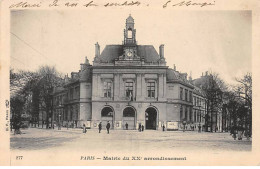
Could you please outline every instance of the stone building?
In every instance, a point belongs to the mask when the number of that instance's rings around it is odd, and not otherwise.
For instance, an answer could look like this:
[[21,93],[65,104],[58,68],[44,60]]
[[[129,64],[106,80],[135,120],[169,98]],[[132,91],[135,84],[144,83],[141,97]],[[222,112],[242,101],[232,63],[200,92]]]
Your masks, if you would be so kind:
[[[55,111],[54,115],[58,121],[65,125],[72,127],[80,127],[84,124],[89,128],[97,128],[101,121],[104,127],[109,120],[113,129],[125,129],[127,124],[129,129],[137,129],[139,124],[144,125],[145,129],[161,130],[163,125],[169,130],[176,130],[185,128],[190,129],[195,125],[203,125],[203,120],[201,120],[205,115],[205,100],[200,88],[194,86],[191,80],[187,80],[187,73],[179,73],[174,66],[173,70],[167,66],[164,54],[164,45],[159,45],[159,54],[152,45],[141,45],[137,44],[136,35],[137,32],[134,26],[134,19],[130,15],[126,20],[125,30],[124,31],[123,43],[118,45],[106,45],[101,53],[99,43],[95,43],[95,57],[92,66],[87,59],[84,64],[81,64],[81,68],[79,72],[71,72],[71,79],[66,75],[64,88],[60,91],[54,92]],[[57,100],[63,100],[61,106]],[[199,104],[197,106],[197,99]]]

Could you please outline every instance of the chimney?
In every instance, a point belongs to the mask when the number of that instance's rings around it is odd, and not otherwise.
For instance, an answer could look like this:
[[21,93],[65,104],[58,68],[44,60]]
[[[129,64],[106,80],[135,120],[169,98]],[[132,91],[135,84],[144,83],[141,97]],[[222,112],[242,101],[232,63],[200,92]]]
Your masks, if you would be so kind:
[[205,76],[208,76],[208,71],[206,71],[205,74]]
[[187,80],[187,73],[180,73],[183,78]]
[[189,81],[192,81],[192,72],[190,72]]
[[69,80],[68,75],[69,74],[65,75],[65,76],[64,80],[66,84]]
[[76,79],[77,77],[77,72],[71,72],[71,77],[72,79]]
[[162,45],[164,44],[160,45],[159,50],[160,58],[164,58],[164,45]]
[[100,44],[99,46],[98,41],[95,45],[95,57],[99,57],[100,55]]
[[90,64],[88,59],[86,55],[85,60],[85,64],[89,65]]
[[173,69],[174,67],[174,71],[176,71],[176,65],[174,63]]

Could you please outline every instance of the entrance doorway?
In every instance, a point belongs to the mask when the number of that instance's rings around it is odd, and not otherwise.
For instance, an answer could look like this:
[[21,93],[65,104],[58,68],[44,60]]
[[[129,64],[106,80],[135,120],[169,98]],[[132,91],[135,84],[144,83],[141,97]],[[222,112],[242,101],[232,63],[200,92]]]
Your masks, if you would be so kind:
[[136,128],[135,125],[136,121],[135,123],[136,119],[135,121],[136,117],[135,113],[136,115],[136,113],[134,109],[135,108],[130,107],[126,107],[123,111],[123,128],[126,129],[126,124],[128,124],[128,130],[134,130]]
[[101,116],[102,126],[106,126],[108,121],[109,121],[110,124],[112,129],[113,129],[114,124],[113,126],[114,120],[113,121],[114,117],[114,112],[112,108],[110,107],[104,107],[101,112]]
[[146,121],[145,125],[146,129],[149,129],[156,130],[157,118],[157,110],[155,108],[151,107],[147,108],[145,113],[146,117],[145,116]]

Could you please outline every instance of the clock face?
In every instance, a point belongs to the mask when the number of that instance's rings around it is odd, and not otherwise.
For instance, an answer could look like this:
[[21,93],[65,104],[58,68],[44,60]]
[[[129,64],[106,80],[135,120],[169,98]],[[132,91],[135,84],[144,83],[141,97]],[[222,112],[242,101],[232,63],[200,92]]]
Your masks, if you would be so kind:
[[127,56],[130,56],[128,57],[132,56],[132,52],[128,51],[127,54]]

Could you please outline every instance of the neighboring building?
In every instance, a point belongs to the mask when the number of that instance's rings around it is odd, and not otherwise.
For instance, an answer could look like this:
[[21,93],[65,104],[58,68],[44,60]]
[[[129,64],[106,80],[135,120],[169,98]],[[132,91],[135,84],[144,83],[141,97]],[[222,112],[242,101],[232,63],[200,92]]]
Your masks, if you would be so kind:
[[195,125],[195,129],[198,129],[198,125],[202,125],[203,130],[205,130],[205,122],[207,106],[206,101],[205,94],[203,90],[196,86],[194,86],[193,104],[193,120]]
[[[208,74],[208,72],[206,72],[204,76],[203,73],[201,77],[194,80],[192,82],[196,87],[204,90],[203,92],[204,94],[204,98],[206,98],[206,105],[205,107],[207,111],[205,118],[206,119],[205,124],[207,127],[208,128],[207,131],[222,131],[223,120],[222,113],[223,104],[222,101],[220,103],[219,100],[222,100],[222,92],[218,85],[217,85],[215,80],[214,80],[213,76]],[[208,94],[205,93],[208,92]]]
[[159,50],[159,55],[152,45],[138,45],[136,39],[136,30],[134,27],[134,20],[130,15],[126,20],[126,27],[124,31],[124,40],[122,45],[107,45],[101,53],[99,43],[95,43],[95,56],[92,67],[86,58],[85,64],[81,64],[81,68],[79,72],[71,72],[71,78],[65,77],[65,83],[64,88],[54,91],[54,119],[65,126],[74,127],[80,127],[84,124],[90,128],[97,128],[101,121],[104,127],[109,120],[113,129],[125,129],[125,124],[128,123],[128,129],[137,129],[140,124],[145,126],[145,129],[161,130],[163,124],[169,130],[174,130],[183,129],[184,125],[187,130],[192,129],[192,126],[204,125],[205,109],[205,99],[202,90],[194,85],[187,78],[187,74],[178,72],[175,67],[171,69],[166,66],[166,62],[164,54],[164,45],[160,45]]

